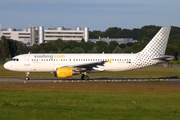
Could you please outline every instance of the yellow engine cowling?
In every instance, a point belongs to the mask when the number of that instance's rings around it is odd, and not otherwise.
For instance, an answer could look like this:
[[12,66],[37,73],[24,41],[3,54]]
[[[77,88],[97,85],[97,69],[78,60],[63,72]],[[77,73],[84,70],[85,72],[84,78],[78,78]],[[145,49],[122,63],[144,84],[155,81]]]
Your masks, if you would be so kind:
[[55,73],[55,77],[62,78],[67,78],[72,76],[73,74],[73,69],[71,68],[57,68]]

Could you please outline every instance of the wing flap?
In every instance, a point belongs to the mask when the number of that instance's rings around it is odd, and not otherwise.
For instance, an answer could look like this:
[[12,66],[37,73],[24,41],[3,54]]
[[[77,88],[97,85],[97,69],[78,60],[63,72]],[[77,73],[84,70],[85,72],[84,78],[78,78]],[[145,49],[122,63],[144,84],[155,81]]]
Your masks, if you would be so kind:
[[74,65],[74,67],[78,67],[87,68],[91,68],[99,66],[104,66],[104,65],[106,61],[100,61],[96,62],[86,63],[84,64]]

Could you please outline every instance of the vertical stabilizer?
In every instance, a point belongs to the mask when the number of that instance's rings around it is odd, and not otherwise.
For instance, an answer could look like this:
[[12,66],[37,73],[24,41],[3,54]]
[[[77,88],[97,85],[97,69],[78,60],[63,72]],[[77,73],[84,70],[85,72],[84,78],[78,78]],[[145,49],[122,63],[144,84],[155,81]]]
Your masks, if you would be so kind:
[[159,31],[152,39],[147,45],[140,53],[141,54],[152,54],[156,56],[157,55],[164,55],[165,53],[166,48],[168,40],[171,27],[162,27]]
[[[137,53],[137,54],[136,58],[132,62],[132,64],[130,64],[127,70],[141,68],[149,66],[154,65],[160,62],[162,62],[157,59],[159,58],[163,56],[164,56],[168,40],[171,27],[162,27],[159,31],[146,46],[141,52]],[[156,58],[157,60],[153,59]]]

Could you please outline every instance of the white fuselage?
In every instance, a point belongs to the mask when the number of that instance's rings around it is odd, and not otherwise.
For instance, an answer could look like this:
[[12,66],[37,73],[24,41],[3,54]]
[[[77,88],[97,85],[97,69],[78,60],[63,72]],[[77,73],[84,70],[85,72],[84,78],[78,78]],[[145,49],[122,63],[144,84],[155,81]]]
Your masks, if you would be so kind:
[[[151,60],[153,61],[148,61],[148,64],[144,64],[144,65],[140,62],[142,58],[140,57],[143,55],[137,54],[22,54],[24,55],[19,55],[13,58],[15,59],[12,61],[7,62],[4,66],[5,68],[13,71],[28,72],[52,72],[56,71],[56,68],[65,67],[71,67],[73,68],[74,66],[86,64],[93,63],[100,61],[107,61],[103,64],[105,65],[98,65],[97,67],[93,67],[94,70],[101,71],[123,71],[140,68],[155,64],[159,61]],[[139,62],[135,61],[135,59],[138,59]]]

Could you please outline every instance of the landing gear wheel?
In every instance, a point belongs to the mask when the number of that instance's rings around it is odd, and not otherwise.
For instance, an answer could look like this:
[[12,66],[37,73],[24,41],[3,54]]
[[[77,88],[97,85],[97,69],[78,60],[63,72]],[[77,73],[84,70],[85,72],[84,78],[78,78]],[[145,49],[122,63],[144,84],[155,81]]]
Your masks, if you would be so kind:
[[29,80],[29,76],[27,76],[31,73],[27,72],[26,71],[26,76],[25,80]]
[[84,77],[84,80],[89,80],[89,78],[86,74]]
[[86,75],[82,74],[81,79],[82,80],[89,80],[89,77]]
[[82,74],[81,79],[82,80],[84,80],[84,76],[86,75]]

